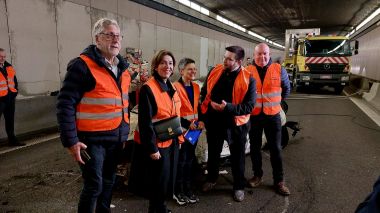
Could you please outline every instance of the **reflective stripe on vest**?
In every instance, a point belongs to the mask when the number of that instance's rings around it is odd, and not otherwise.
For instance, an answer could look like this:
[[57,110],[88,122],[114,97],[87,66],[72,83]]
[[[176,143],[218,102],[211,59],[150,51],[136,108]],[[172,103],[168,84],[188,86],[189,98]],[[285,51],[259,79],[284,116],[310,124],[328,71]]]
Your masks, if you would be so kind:
[[280,112],[281,108],[281,95],[282,91],[281,84],[281,65],[276,63],[272,63],[267,69],[266,74],[264,78],[264,82],[262,82],[257,70],[255,66],[251,65],[246,68],[251,72],[252,77],[255,78],[256,82],[257,93],[257,97],[254,109],[252,110],[251,115],[258,115],[262,111],[267,115],[274,115]]
[[181,109],[180,111],[181,117],[189,121],[197,120],[198,118],[198,106],[199,102],[200,90],[199,85],[193,82],[191,82],[192,88],[193,88],[194,98],[193,102],[194,104],[194,108],[191,104],[191,101],[190,101],[186,90],[183,84],[179,82],[176,82],[173,84],[177,90],[179,97],[181,101]]
[[[245,68],[241,67],[241,69],[236,78],[234,84],[232,94],[232,103],[235,104],[241,104],[248,90],[250,74]],[[205,98],[201,106],[201,110],[204,115],[207,112],[209,104],[211,101],[211,93],[213,88],[218,81],[222,74],[224,70],[224,66],[221,64],[219,64],[215,66],[215,67],[211,72],[207,80],[207,93]],[[249,120],[249,114],[247,115],[235,116],[234,118],[236,126],[240,126],[247,123]]]
[[[180,116],[181,101],[180,100],[177,92],[176,91],[171,99],[167,92],[162,90],[158,82],[152,77],[145,83],[151,90],[155,100],[157,107],[157,112],[152,118],[152,123],[153,123],[175,116]],[[156,138],[156,143],[158,148],[164,148],[169,147],[172,143],[172,139],[165,141],[160,141]],[[183,142],[184,140],[182,136],[178,136],[179,141]],[[134,138],[140,140],[140,135],[135,135]],[[141,132],[136,129],[135,134],[138,134]],[[137,143],[141,143],[141,141],[136,141]]]
[[88,92],[85,92],[81,100],[77,106],[76,119],[77,129],[80,131],[107,131],[116,129],[121,123],[123,118],[125,122],[129,123],[128,112],[128,91],[131,79],[128,70],[125,70],[120,77],[121,79],[121,92],[116,82],[109,72],[103,67],[101,67],[91,59],[84,55],[80,55],[81,59],[85,62],[96,82],[94,89]]
[[17,91],[15,87],[14,76],[15,78],[16,73],[12,66],[8,66],[5,68],[7,73],[7,79],[0,71],[0,97],[6,96],[8,94],[8,90],[14,93],[18,92]]

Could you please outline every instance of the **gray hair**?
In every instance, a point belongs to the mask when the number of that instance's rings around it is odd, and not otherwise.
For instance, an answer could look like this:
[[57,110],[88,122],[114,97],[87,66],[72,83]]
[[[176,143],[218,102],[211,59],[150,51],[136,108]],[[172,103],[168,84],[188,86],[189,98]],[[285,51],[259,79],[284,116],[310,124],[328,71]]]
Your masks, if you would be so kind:
[[101,33],[107,27],[111,25],[113,25],[120,29],[120,28],[116,20],[107,18],[101,18],[95,23],[93,28],[92,35],[95,41],[96,38],[95,37]]
[[193,59],[189,58],[184,58],[182,59],[181,59],[178,65],[178,67],[179,71],[180,71],[186,67],[186,65],[193,63],[195,63],[195,61]]

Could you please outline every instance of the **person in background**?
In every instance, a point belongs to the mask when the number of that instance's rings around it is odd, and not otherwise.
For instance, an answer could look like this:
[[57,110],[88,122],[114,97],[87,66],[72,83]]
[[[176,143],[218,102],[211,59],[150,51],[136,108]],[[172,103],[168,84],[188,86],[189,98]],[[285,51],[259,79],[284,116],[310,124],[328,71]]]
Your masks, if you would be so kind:
[[89,45],[79,56],[69,62],[63,85],[58,96],[57,109],[57,115],[63,146],[67,148],[72,156],[79,164],[83,179],[83,187],[80,197],[78,208],[78,213],[110,212],[110,207],[112,196],[112,189],[115,181],[118,156],[122,152],[123,143],[127,141],[129,132],[128,101],[128,90],[131,81],[131,77],[127,69],[127,64],[119,53],[121,46],[122,37],[118,23],[111,19],[103,18],[95,22],[92,33],[96,45]]
[[290,92],[290,82],[286,70],[277,63],[272,63],[270,56],[270,50],[268,45],[264,43],[260,43],[255,47],[254,54],[254,64],[247,67],[256,81],[257,100],[254,108],[251,114],[251,128],[249,133],[250,141],[250,152],[254,176],[249,180],[249,184],[253,187],[259,186],[262,182],[263,171],[262,168],[262,157],[261,153],[262,141],[262,134],[264,130],[270,153],[270,157],[273,173],[273,179],[275,188],[278,193],[285,196],[290,195],[290,192],[284,181],[283,167],[281,153],[281,118],[280,114],[281,106],[281,101],[286,99]]
[[138,108],[138,128],[139,138],[136,142],[141,143],[145,152],[149,157],[147,164],[149,172],[150,185],[149,204],[149,213],[164,213],[171,212],[167,207],[165,201],[166,197],[173,194],[174,182],[175,182],[178,159],[179,142],[183,142],[183,138],[180,137],[164,141],[160,141],[155,133],[153,126],[153,121],[155,122],[176,116],[180,116],[181,101],[175,88],[169,78],[173,74],[173,70],[175,66],[175,59],[172,53],[166,50],[159,50],[152,59],[151,65],[152,77],[141,87]]
[[[189,58],[184,58],[179,61],[178,67],[181,77],[174,85],[178,93],[181,100],[181,107],[180,111],[181,117],[181,126],[187,130],[203,129],[205,124],[201,121],[197,122],[198,118],[198,105],[200,93],[199,85],[193,82],[197,73],[197,69],[194,60]],[[183,205],[187,203],[195,203],[199,201],[199,199],[192,191],[192,167],[195,156],[196,142],[193,144],[185,139],[185,142],[183,143],[179,152],[179,158],[175,188],[173,197],[179,205]]]
[[250,57],[247,57],[246,62],[246,66],[252,65],[252,62]]
[[6,61],[6,53],[4,49],[0,47],[0,119],[3,113],[4,115],[5,123],[5,127],[8,139],[8,145],[13,146],[24,146],[26,143],[19,142],[16,137],[14,131],[14,124],[15,104],[15,100],[18,93],[18,85],[15,71],[11,64]]
[[218,64],[209,73],[201,91],[201,113],[199,113],[199,120],[204,122],[207,131],[206,134],[208,146],[208,159],[207,166],[208,172],[206,182],[201,189],[206,192],[214,188],[219,174],[219,167],[220,155],[223,147],[224,139],[228,142],[231,154],[231,163],[233,179],[233,197],[235,201],[240,202],[244,200],[246,180],[244,176],[245,170],[245,146],[249,129],[249,123],[250,113],[254,107],[256,95],[256,86],[255,81],[247,70],[241,65],[244,58],[244,49],[239,46],[230,46],[226,48],[224,56],[224,64]]

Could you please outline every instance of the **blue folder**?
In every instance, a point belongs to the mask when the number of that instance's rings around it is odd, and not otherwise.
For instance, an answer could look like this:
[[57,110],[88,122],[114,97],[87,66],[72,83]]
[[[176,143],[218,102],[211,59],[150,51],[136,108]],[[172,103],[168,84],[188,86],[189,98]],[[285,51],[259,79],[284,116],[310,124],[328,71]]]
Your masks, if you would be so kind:
[[190,142],[193,145],[197,142],[199,137],[201,134],[202,130],[188,130],[185,134],[184,136],[186,140]]

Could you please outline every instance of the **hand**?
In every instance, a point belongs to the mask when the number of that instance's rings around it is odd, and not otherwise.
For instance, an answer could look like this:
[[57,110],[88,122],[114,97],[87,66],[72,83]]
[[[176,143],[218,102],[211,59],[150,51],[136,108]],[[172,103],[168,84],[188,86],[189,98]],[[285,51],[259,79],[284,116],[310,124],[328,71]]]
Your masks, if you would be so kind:
[[220,106],[221,105],[213,101],[212,100],[210,104],[213,109],[219,112],[221,112],[222,111]]
[[204,122],[200,121],[198,123],[198,129],[204,129],[205,125]]
[[222,99],[222,104],[221,102],[220,106],[222,109],[223,111],[225,107],[226,107],[227,103],[227,102],[223,100]]
[[211,101],[211,107],[215,110],[219,112],[222,112],[227,104],[228,103],[223,100],[221,104],[217,104],[216,102]]
[[189,127],[190,130],[194,130],[198,128],[197,127],[194,121],[192,122],[191,123]]
[[156,153],[150,154],[151,159],[154,160],[158,160],[162,157],[161,156],[159,152],[158,150]]
[[68,149],[70,153],[73,157],[75,160],[76,161],[82,164],[86,164],[85,163],[82,159],[80,155],[80,151],[81,149],[85,149],[88,147],[83,143],[78,141],[77,143],[70,147]]

